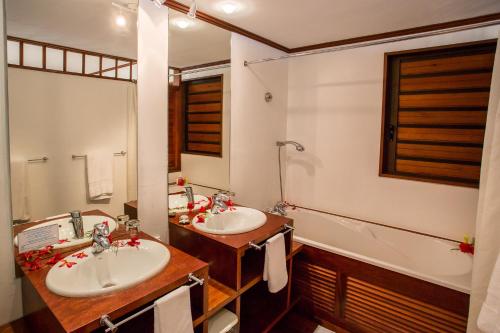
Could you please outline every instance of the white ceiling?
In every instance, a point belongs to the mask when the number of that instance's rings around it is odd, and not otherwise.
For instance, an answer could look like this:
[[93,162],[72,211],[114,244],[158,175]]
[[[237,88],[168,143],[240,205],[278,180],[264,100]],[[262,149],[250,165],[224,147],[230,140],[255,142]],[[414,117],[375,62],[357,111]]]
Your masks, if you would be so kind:
[[[500,12],[500,0],[494,0],[196,0],[199,10],[276,42],[290,48],[403,29]],[[231,1],[241,4],[241,10],[234,14],[228,15],[218,10],[218,4],[225,1]],[[192,0],[179,0],[188,6]]]
[[[137,55],[137,35],[136,14],[125,12],[122,14],[127,17],[127,27],[119,28],[115,23],[115,16],[119,14],[117,9],[111,5],[112,0],[6,0],[7,31],[8,35],[87,50],[136,59]],[[117,2],[133,2],[135,1],[113,0]]]

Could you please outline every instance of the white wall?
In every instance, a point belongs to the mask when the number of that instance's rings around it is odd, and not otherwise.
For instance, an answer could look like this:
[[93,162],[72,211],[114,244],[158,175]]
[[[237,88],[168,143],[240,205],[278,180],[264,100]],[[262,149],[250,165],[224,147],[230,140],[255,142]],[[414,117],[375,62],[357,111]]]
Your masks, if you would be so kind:
[[130,82],[90,78],[19,69],[9,68],[8,73],[11,157],[12,160],[25,160],[46,156],[50,159],[45,163],[31,163],[27,164],[28,178],[28,196],[32,220],[55,215],[78,209],[83,211],[93,209],[100,209],[114,216],[123,214],[123,203],[127,201],[127,159],[134,156],[114,157],[114,192],[111,200],[89,201],[86,180],[86,159],[71,159],[72,154],[82,155],[95,150],[104,150],[111,154],[122,151],[127,151],[127,122],[130,90],[135,90],[134,84]]
[[[236,193],[236,203],[264,210],[272,207],[279,198],[279,184],[276,141],[285,139],[287,99],[288,92],[287,83],[288,70],[286,61],[272,62],[250,67],[244,67],[243,62],[247,60],[283,55],[282,52],[237,34],[233,33],[231,40],[232,79],[231,84],[231,140],[230,163],[230,180],[231,190]],[[269,104],[264,101],[265,92],[272,92],[273,99]]]
[[18,318],[22,316],[21,291],[20,280],[15,278],[12,238],[10,195],[9,153],[7,97],[5,48],[4,1],[0,0],[0,34],[2,37],[0,45],[0,254],[0,268],[1,272],[0,277],[0,311],[0,325]]
[[138,173],[138,198],[139,204],[138,215],[141,220],[144,231],[163,240],[168,242],[168,185],[167,181],[168,173],[168,7],[157,8],[151,0],[139,0],[138,19]]
[[181,76],[183,80],[206,77],[223,74],[223,118],[222,123],[223,127],[222,134],[222,157],[215,157],[191,154],[181,154],[181,172],[183,176],[188,178],[189,182],[227,190],[229,189],[230,144],[231,112],[231,68],[212,70],[201,73],[190,74]]
[[[454,239],[462,239],[464,234],[473,234],[478,194],[478,189],[378,177],[380,147],[384,53],[493,38],[497,38],[498,26],[468,31],[319,55],[296,58],[289,61],[289,79],[287,129],[287,137],[303,144],[307,150],[304,154],[288,148],[287,163],[286,199],[297,205],[333,212]],[[261,69],[260,65],[253,65],[253,69]],[[259,95],[255,93],[254,98],[259,99]]]

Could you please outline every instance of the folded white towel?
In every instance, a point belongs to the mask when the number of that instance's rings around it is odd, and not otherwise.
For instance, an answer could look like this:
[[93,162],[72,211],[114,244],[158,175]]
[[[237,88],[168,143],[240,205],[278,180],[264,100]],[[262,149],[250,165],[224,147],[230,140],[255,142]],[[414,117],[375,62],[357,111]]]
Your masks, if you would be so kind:
[[268,290],[272,293],[276,293],[286,286],[288,282],[288,277],[286,263],[286,254],[284,236],[281,232],[267,240],[266,245],[265,261],[264,265],[263,280],[268,282]]
[[488,333],[500,333],[500,255],[499,255],[496,262],[491,278],[488,289],[486,298],[482,306],[478,319],[478,326],[483,332]]
[[89,196],[90,200],[102,200],[111,198],[113,193],[113,154],[102,152],[93,152],[87,154],[87,175]]
[[13,220],[24,221],[28,221],[30,218],[28,196],[28,181],[27,170],[25,161],[11,161],[11,186],[12,208],[12,212]]
[[155,301],[154,314],[154,333],[194,333],[193,329],[190,300],[190,288],[187,286],[183,286],[158,299]]

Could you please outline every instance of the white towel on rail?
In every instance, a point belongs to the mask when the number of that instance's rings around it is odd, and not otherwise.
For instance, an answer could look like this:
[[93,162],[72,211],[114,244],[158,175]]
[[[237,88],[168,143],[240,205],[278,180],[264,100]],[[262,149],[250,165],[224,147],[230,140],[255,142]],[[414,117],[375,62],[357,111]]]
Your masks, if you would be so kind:
[[496,262],[491,278],[487,292],[486,298],[482,306],[478,319],[478,326],[483,332],[488,333],[500,333],[500,255],[499,255]]
[[286,255],[284,235],[280,233],[267,240],[266,245],[265,261],[264,265],[263,280],[268,282],[268,290],[272,293],[276,293],[285,287],[288,282],[288,277],[286,263]]
[[87,166],[87,174],[89,198],[94,201],[112,198],[113,191],[113,154],[99,151],[101,152],[92,152],[87,154],[86,162]]
[[154,314],[154,333],[194,333],[193,327],[190,300],[190,290],[189,286],[182,286],[155,301]]
[[26,221],[30,220],[29,204],[28,199],[28,177],[27,172],[26,161],[11,161],[11,186],[12,208],[12,214],[13,220],[22,221]]

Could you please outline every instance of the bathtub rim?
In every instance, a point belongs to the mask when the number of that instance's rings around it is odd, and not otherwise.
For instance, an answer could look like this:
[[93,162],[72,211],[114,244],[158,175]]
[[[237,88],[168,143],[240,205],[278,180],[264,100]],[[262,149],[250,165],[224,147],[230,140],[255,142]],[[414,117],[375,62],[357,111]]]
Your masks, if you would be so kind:
[[457,283],[441,280],[431,275],[423,273],[396,265],[391,264],[371,257],[369,257],[328,245],[299,236],[293,235],[293,240],[306,245],[340,255],[369,264],[396,272],[402,274],[434,284],[457,291],[470,295],[471,291],[471,285],[467,286]]

